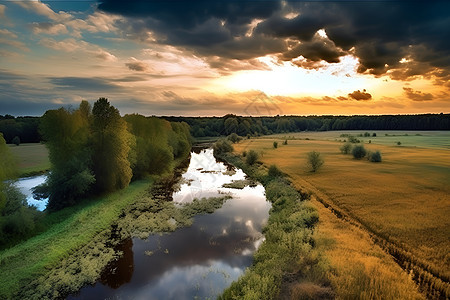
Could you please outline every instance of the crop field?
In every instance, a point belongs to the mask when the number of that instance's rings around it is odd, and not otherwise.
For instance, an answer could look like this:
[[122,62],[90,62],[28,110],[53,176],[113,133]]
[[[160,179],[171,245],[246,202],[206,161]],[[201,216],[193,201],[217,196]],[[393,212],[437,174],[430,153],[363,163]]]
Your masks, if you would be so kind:
[[[267,165],[275,164],[284,172],[288,174],[297,186],[311,191],[314,195],[337,208],[375,235],[398,246],[423,265],[430,272],[448,280],[450,276],[450,245],[448,241],[450,234],[450,154],[448,147],[450,139],[450,132],[403,132],[371,131],[370,137],[357,137],[364,140],[364,146],[371,151],[380,150],[383,159],[381,163],[371,163],[367,159],[357,160],[350,155],[343,155],[339,149],[344,139],[341,134],[351,134],[356,136],[362,132],[307,132],[268,136],[243,141],[234,145],[235,152],[239,153],[253,149],[260,153],[260,160]],[[320,228],[325,229],[330,237],[342,242],[342,234],[338,227],[332,225],[334,221],[331,215],[322,212]],[[309,171],[306,162],[306,153],[314,150],[320,152],[324,160],[324,165],[315,173]],[[329,255],[336,258],[339,249],[334,248]],[[278,142],[278,149],[273,147],[274,140]],[[285,138],[289,144],[282,145]],[[376,132],[376,137],[372,137],[373,132]]]
[[48,154],[48,150],[44,144],[36,143],[30,143],[28,144],[20,144],[19,146],[13,145],[9,145],[11,150],[18,160],[20,176],[22,177],[34,175],[44,172],[50,169],[50,163]]

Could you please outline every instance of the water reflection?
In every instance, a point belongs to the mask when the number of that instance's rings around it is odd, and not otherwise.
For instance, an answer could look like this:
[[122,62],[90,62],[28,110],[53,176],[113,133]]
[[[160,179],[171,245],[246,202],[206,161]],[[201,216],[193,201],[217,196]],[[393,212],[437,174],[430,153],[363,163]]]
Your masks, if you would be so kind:
[[46,178],[46,175],[39,175],[41,176],[36,176],[24,178],[17,180],[16,185],[20,190],[26,197],[27,201],[28,204],[36,206],[38,210],[42,211],[46,208],[48,200],[49,199],[41,200],[35,200],[33,197],[31,189],[36,186],[41,184],[45,182]]
[[[261,233],[262,228],[267,221],[270,204],[265,200],[264,189],[260,184],[255,187],[246,187],[242,190],[222,188],[222,184],[246,177],[240,169],[230,173],[224,163],[216,163],[211,150],[204,150],[199,153],[192,153],[190,165],[183,177],[186,181],[174,195],[174,201],[181,202],[191,201],[194,194],[198,197],[216,196],[220,193],[229,192],[234,196],[212,214],[197,216],[192,226],[180,229],[170,234],[150,236],[147,240],[134,239],[127,241],[121,250],[124,251],[124,258],[118,261],[116,266],[110,266],[97,284],[83,288],[77,297],[83,299],[186,299],[215,297],[240,276],[252,261],[252,255],[264,239]],[[117,274],[123,272],[123,277]],[[134,267],[129,266],[134,262]]]

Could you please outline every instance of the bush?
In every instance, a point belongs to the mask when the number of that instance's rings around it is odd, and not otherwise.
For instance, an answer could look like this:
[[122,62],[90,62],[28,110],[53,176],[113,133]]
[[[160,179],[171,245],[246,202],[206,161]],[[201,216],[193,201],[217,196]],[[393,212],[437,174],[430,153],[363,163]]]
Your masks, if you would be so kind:
[[382,161],[382,157],[380,151],[376,150],[378,151],[372,152],[368,155],[369,161],[374,162],[380,162]]
[[340,151],[344,154],[348,154],[351,153],[353,145],[352,147],[352,144],[350,142],[346,142],[345,144],[340,147]]
[[16,136],[12,139],[12,143],[16,145],[17,146],[19,146],[21,141],[20,142],[20,138],[17,136]]
[[246,162],[248,165],[252,165],[255,164],[258,159],[258,153],[256,151],[252,150],[251,150],[247,153],[246,158]]
[[375,132],[374,134],[373,132],[372,137],[376,137],[377,136]]
[[360,140],[355,137],[351,135],[348,136],[348,141],[351,143],[360,143]]
[[398,140],[397,145],[400,146],[401,144],[400,140],[399,142]]
[[233,143],[236,143],[242,140],[242,137],[239,136],[235,133],[230,134],[228,137],[227,136],[228,140],[229,140]]
[[353,157],[356,159],[360,159],[366,156],[367,151],[366,150],[363,145],[358,145],[354,147],[352,151]]
[[276,149],[278,146],[278,142],[274,141],[273,143],[273,147]]
[[324,161],[322,158],[320,153],[315,151],[314,151],[307,153],[307,163],[310,167],[312,172],[315,172],[323,165]]
[[281,177],[283,176],[283,174],[279,168],[275,165],[271,165],[268,170],[268,176],[272,178]]
[[283,143],[283,145],[287,145],[288,143],[287,139],[285,139]]
[[245,151],[243,151],[242,154],[243,157],[246,157],[247,152]]
[[231,152],[233,151],[233,147],[230,142],[230,141],[224,139],[220,139],[214,144],[213,149],[214,153],[216,154],[220,154],[224,153]]

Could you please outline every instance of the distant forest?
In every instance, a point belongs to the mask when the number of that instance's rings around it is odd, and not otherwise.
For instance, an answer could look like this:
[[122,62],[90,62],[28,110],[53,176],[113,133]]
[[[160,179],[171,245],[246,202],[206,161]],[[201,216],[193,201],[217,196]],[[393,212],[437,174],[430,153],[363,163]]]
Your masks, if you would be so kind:
[[[450,130],[450,114],[393,115],[371,116],[285,116],[263,117],[245,117],[228,114],[222,117],[160,117],[172,122],[185,122],[190,125],[192,137],[214,137],[227,135],[235,133],[241,136],[254,136],[278,133],[283,133],[305,131],[355,130]],[[7,143],[11,143],[17,135],[22,143],[40,142],[41,138],[38,128],[41,117],[15,117],[8,115],[0,116],[0,132],[2,132]]]

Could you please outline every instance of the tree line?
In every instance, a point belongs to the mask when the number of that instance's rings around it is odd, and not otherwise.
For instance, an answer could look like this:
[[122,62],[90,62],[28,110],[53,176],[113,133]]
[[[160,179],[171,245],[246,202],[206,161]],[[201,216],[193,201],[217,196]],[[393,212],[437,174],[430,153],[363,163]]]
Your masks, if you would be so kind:
[[371,116],[285,116],[263,117],[246,117],[228,114],[222,117],[163,117],[170,121],[183,121],[190,125],[192,137],[208,137],[229,135],[235,133],[241,136],[254,135],[264,135],[276,133],[281,133],[305,131],[357,130],[450,130],[450,114],[395,115]]
[[189,126],[185,123],[170,122],[166,120],[154,117],[149,118],[136,114],[121,116],[117,108],[111,105],[106,98],[101,98],[91,107],[87,101],[82,101],[78,109],[69,109],[63,108],[48,111],[41,117],[40,131],[49,151],[49,156],[52,166],[46,182],[35,188],[34,195],[38,198],[49,198],[48,210],[57,210],[74,204],[80,199],[92,194],[98,194],[110,192],[127,187],[132,179],[137,179],[150,175],[160,175],[172,171],[177,160],[185,159],[190,154],[191,140]]
[[[184,122],[191,126],[191,136],[196,137],[214,137],[227,135],[235,133],[241,136],[252,135],[264,135],[276,133],[281,133],[305,131],[355,130],[450,130],[450,114],[393,115],[373,116],[285,116],[263,117],[246,117],[229,114],[222,117],[173,117],[165,116],[164,119],[175,122]],[[8,115],[0,116],[0,130],[3,134],[7,143],[13,143],[13,139],[17,136],[21,142],[38,142],[41,138],[38,131],[39,117],[15,117]]]

